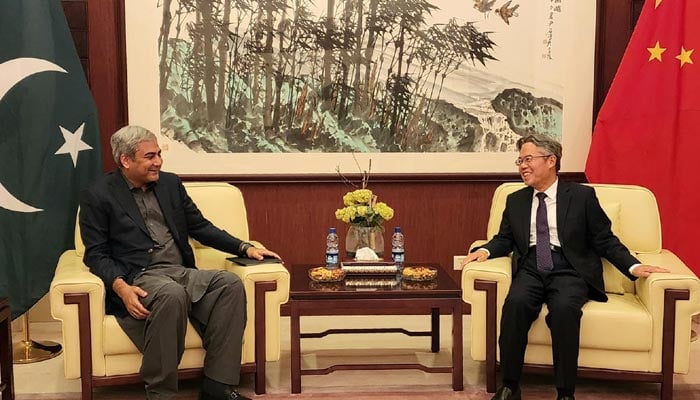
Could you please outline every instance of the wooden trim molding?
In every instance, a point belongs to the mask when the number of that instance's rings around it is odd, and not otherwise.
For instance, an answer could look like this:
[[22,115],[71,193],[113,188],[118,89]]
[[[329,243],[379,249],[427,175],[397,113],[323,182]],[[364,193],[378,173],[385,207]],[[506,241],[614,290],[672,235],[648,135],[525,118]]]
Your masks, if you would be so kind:
[[[407,182],[418,183],[430,183],[443,182],[448,183],[471,182],[486,182],[493,183],[516,182],[522,181],[518,173],[443,173],[445,174],[377,174],[371,176],[372,182],[393,183]],[[335,174],[276,175],[191,175],[185,174],[180,176],[183,181],[205,181],[228,182],[232,184],[248,183],[343,183],[340,177]],[[587,180],[584,172],[566,172],[558,174],[562,180],[585,183]],[[346,178],[353,182],[360,182],[362,177],[358,174],[345,174]]]

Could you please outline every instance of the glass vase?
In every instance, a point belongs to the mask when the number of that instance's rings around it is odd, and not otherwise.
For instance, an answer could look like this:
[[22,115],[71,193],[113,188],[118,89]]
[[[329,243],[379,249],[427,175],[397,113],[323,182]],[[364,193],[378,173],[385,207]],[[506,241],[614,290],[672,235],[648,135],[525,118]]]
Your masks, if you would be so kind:
[[350,225],[348,231],[346,238],[346,256],[354,259],[357,250],[366,247],[368,247],[374,251],[380,258],[383,256],[384,246],[383,230],[381,226],[363,227],[365,226]]

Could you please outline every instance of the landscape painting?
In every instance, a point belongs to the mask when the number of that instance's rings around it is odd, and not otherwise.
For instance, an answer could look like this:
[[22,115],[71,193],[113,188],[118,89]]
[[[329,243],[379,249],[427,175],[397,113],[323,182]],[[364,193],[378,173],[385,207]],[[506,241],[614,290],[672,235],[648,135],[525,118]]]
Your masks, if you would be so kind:
[[516,139],[530,133],[546,134],[562,141],[566,147],[584,155],[569,154],[567,169],[581,171],[590,138],[595,14],[595,2],[552,0],[533,2],[498,0],[324,0],[158,0],[146,6],[143,1],[126,0],[130,122],[144,125],[160,134],[165,155],[174,160],[177,172],[239,174],[329,173],[339,167],[353,173],[355,159],[372,159],[373,171],[391,173],[512,171]]

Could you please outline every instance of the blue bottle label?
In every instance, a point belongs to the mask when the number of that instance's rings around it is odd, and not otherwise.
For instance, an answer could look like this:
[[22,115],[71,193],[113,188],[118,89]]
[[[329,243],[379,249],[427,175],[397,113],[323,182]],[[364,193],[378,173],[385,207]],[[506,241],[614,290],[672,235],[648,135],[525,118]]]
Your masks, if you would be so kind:
[[327,253],[326,256],[326,264],[337,264],[338,262],[338,253]]
[[398,253],[392,253],[392,257],[394,262],[399,263],[403,263],[404,261],[404,253],[402,252]]

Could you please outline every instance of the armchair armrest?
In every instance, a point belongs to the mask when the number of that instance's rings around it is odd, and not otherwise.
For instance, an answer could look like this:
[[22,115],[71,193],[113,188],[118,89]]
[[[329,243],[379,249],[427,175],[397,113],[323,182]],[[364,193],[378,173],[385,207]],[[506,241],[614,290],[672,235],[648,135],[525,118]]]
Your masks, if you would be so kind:
[[[288,301],[289,294],[290,278],[288,270],[280,263],[243,267],[231,262],[227,261],[226,269],[238,275],[243,282],[247,296],[247,315],[248,321],[254,321],[256,308],[264,307],[265,323],[264,329],[266,346],[266,361],[272,361],[279,360],[281,336],[280,329],[280,306]],[[245,329],[243,339],[244,343],[254,344],[259,332],[259,328],[248,322]],[[253,352],[255,345],[244,346],[243,360],[253,359]],[[260,304],[257,300],[259,295],[258,290],[264,290],[264,304]]]
[[102,341],[103,333],[103,323],[105,315],[105,289],[102,279],[91,273],[75,250],[68,250],[62,254],[59,260],[54,277],[50,285],[50,303],[52,316],[62,322],[62,331],[64,350],[64,363],[65,377],[69,379],[80,377],[80,330],[78,305],[71,302],[71,296],[87,296],[88,299],[92,349],[92,362],[95,373],[104,375],[104,363],[98,360],[104,360]]
[[[256,359],[254,354],[255,348],[255,340],[261,330],[265,331],[266,352],[265,359],[269,361],[278,360],[280,355],[280,305],[287,301],[289,294],[289,273],[282,264],[266,264],[243,267],[227,260],[231,255],[212,248],[199,245],[195,247],[196,266],[201,269],[222,269],[230,271],[239,276],[243,282],[247,297],[247,318],[249,322],[246,326],[243,337],[243,342],[248,345],[243,345],[242,363],[251,362]],[[265,326],[260,329],[254,326],[256,307],[264,307],[265,316]],[[265,304],[256,305],[257,295],[256,288],[264,292],[263,300]],[[262,244],[256,241],[248,240],[257,247],[266,248]]]
[[[691,317],[695,314],[700,313],[700,281],[690,269],[674,254],[667,250],[663,250],[658,254],[637,254],[637,258],[643,263],[665,267],[671,271],[670,273],[656,273],[647,278],[641,278],[635,281],[635,287],[637,296],[651,314],[653,328],[652,348],[661,348],[664,331],[664,313],[675,307],[675,321],[673,325],[675,341],[674,373],[687,373],[689,365],[689,354],[688,347],[690,343]],[[665,301],[667,290],[673,298],[667,304]],[[654,363],[660,365],[661,360],[654,360]],[[660,355],[661,351],[651,353]]]
[[[500,318],[503,303],[510,286],[512,278],[511,257],[500,257],[480,262],[472,262],[462,271],[462,286],[463,300],[471,305],[471,317],[472,321],[470,325],[471,343],[471,355],[473,360],[486,360],[488,349],[495,349],[495,343],[489,344],[486,338],[497,337],[498,322]],[[489,320],[489,315],[495,315],[495,320]],[[459,257],[460,261],[463,256],[455,256],[455,263]],[[490,359],[495,360],[495,353]],[[493,334],[489,333],[494,330]]]

